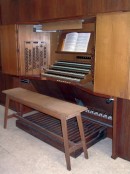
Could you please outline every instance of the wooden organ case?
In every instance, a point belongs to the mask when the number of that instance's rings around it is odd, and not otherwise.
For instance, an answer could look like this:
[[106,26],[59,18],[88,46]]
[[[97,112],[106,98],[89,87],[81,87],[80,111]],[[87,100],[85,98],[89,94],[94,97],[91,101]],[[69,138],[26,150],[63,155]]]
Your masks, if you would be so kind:
[[[1,40],[2,44],[1,48],[2,70],[3,73],[15,76],[14,79],[16,80],[15,87],[20,86],[29,89],[34,90],[40,93],[54,97],[88,107],[88,110],[82,114],[86,135],[87,146],[89,147],[103,138],[108,137],[112,138],[112,127],[113,103],[108,95],[101,95],[93,92],[94,65],[95,35],[95,22],[89,22],[83,22],[83,28],[81,29],[57,31],[57,32],[33,32],[34,26],[32,25],[5,25],[1,26]],[[24,130],[63,151],[63,143],[55,141],[52,137],[47,134],[47,132],[53,132],[55,128],[59,136],[62,136],[60,130],[60,125],[58,120],[50,120],[50,116],[38,114],[31,115],[25,118],[27,119],[31,119],[34,123],[39,124],[43,121],[41,119],[43,116],[47,120],[46,125],[42,124],[43,128],[48,131],[42,132],[39,132],[32,127],[30,127],[24,123],[17,119],[16,125],[20,128]],[[91,33],[90,39],[88,44],[88,48],[86,52],[76,52],[74,51],[70,52],[62,50],[63,44],[66,34],[71,33],[71,32],[84,33]],[[70,138],[73,139],[74,143],[77,143],[79,140],[78,132],[75,120],[71,120],[69,124],[70,130]],[[77,157],[81,153],[82,149],[80,149],[71,155]]]
[[[2,10],[2,24],[0,28],[1,34],[1,51],[2,73],[11,75],[11,82],[14,81],[14,84],[10,83],[9,87],[21,86],[25,88],[32,89],[44,94],[56,97],[61,99],[86,105],[89,110],[83,114],[86,117],[107,127],[107,136],[113,138],[113,157],[119,156],[130,161],[130,152],[129,148],[130,144],[130,112],[129,71],[129,28],[129,20],[130,16],[129,12],[110,13],[110,11],[129,11],[128,2],[122,1],[118,2],[112,1],[109,3],[99,3],[99,6],[95,6],[95,0],[91,1],[87,3],[87,8],[84,6],[87,11],[86,18],[92,16],[97,16],[98,11],[102,13],[97,17],[96,30],[97,30],[96,37],[96,60],[93,59],[94,55],[95,43],[92,45],[90,54],[74,53],[61,52],[60,48],[62,44],[59,44],[58,49],[57,48],[59,33],[34,33],[32,29],[33,25],[26,25],[28,23],[34,23],[34,16],[25,20],[24,18],[28,14],[24,13],[24,17],[17,20],[18,14],[11,16],[4,11],[10,11],[10,8],[14,13],[13,7],[9,5],[7,9],[1,4]],[[69,75],[62,72],[63,78],[56,73],[54,77],[54,72],[52,69],[53,65],[67,63],[74,63],[78,66],[85,63],[91,64],[91,71],[86,75],[85,73],[85,80],[74,80],[69,76],[69,79],[64,77]],[[33,60],[37,60],[35,56],[30,60],[30,54],[28,51],[25,53],[25,49],[31,50],[36,50],[38,43],[46,42],[47,54],[45,60],[39,65],[39,59],[38,57],[37,65],[33,64]],[[89,22],[87,22],[87,31],[95,32],[95,27],[89,27]],[[109,96],[116,96],[114,104]],[[22,21],[25,25],[9,25],[18,23]],[[64,12],[65,18],[68,17],[65,8]],[[94,81],[94,93],[93,90],[93,84],[90,80]],[[21,12],[23,12],[23,6],[20,6]],[[55,18],[57,20],[53,14],[49,19]],[[65,31],[62,35],[61,40],[63,40]],[[15,4],[14,8],[17,2],[8,1]],[[15,8],[15,14],[16,13],[19,8]],[[18,121],[17,125],[23,124]],[[86,29],[82,29],[83,32],[86,32]],[[35,21],[39,22],[39,18]],[[46,66],[44,70],[43,64]],[[25,129],[29,129],[27,125]],[[92,58],[90,60],[86,57]],[[35,51],[34,51],[33,55],[35,55]],[[25,60],[25,56],[26,55],[26,63]],[[37,69],[34,67],[40,67]],[[113,110],[113,104],[115,105]],[[31,132],[32,129],[27,132]],[[41,16],[44,18],[45,15]],[[37,10],[39,10],[36,5]],[[82,15],[83,10],[81,10]],[[94,69],[94,64],[96,65]],[[52,75],[47,76],[52,73]],[[71,74],[72,76],[76,74]],[[44,12],[46,12],[45,8]]]
[[[47,60],[45,57],[45,67],[38,69],[38,73],[33,74],[34,68],[32,70],[34,55],[33,50],[34,52],[35,47],[31,47],[35,44],[38,45],[44,45],[42,49],[45,50],[48,45],[41,41],[37,42],[24,42],[25,46],[24,49],[27,51],[25,55],[27,62],[25,62],[25,69],[25,73],[21,79],[20,83],[23,85],[24,79],[28,78],[30,83],[33,84],[34,88],[40,93],[54,97],[71,102],[86,106],[89,109],[82,113],[82,118],[84,123],[85,135],[87,143],[87,147],[89,147],[105,137],[109,137],[112,138],[112,125],[113,103],[109,100],[109,96],[101,95],[97,94],[93,92],[94,63],[95,36],[95,23],[94,22],[90,23],[83,23],[83,29],[79,30],[71,30],[54,33],[50,33],[51,37],[51,42],[48,51],[44,54],[50,55]],[[60,129],[60,123],[58,119],[53,119],[47,115],[39,113],[25,117],[30,120],[47,130],[44,132],[40,132],[32,127],[28,126],[23,122],[19,120],[16,121],[16,126],[20,128],[40,139],[63,151],[64,152],[63,143],[54,139],[47,131],[54,132],[60,136],[62,136]],[[74,51],[70,52],[62,50],[63,44],[66,34],[71,32],[84,33],[92,33],[89,40],[87,52],[76,52]],[[78,143],[79,139],[79,134],[75,120],[71,120],[68,124],[69,130],[68,129],[70,138],[74,143]],[[75,151],[71,156],[76,157],[83,151],[81,149]],[[42,119],[42,116],[46,120],[45,125]],[[26,65],[30,65],[31,69],[29,74],[29,66],[26,67]],[[29,60],[32,53],[32,61]],[[32,51],[30,55],[28,50]]]

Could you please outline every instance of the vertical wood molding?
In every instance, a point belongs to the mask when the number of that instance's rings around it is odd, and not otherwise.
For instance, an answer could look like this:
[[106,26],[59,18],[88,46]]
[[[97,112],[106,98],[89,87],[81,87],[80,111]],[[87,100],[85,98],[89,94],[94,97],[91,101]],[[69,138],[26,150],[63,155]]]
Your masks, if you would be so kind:
[[117,146],[117,142],[118,144],[117,139],[117,98],[114,98],[113,113],[113,133],[112,148],[112,156],[110,156],[114,159],[116,159],[118,157],[117,152],[118,151]]

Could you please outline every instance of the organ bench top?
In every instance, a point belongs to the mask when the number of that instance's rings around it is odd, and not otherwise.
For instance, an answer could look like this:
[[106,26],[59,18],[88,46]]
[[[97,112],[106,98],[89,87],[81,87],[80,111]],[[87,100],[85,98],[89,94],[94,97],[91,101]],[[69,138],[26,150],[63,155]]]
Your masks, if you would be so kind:
[[56,118],[61,118],[61,116],[66,117],[66,119],[70,119],[70,118],[74,117],[87,109],[86,107],[80,106],[79,105],[68,102],[58,99],[48,96],[35,92],[30,91],[22,88],[12,88],[14,89],[10,89],[2,91],[2,92],[6,94],[6,97],[8,97],[13,100],[27,106],[44,113],[55,117]]

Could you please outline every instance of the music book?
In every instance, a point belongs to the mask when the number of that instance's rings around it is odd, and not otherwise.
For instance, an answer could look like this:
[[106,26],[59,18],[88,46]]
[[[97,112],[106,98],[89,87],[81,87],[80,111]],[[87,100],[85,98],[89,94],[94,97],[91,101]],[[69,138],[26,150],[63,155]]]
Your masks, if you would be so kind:
[[66,34],[65,40],[64,43],[62,52],[63,51],[78,52],[86,52],[88,47],[88,45],[90,38],[91,33],[83,33],[74,32]]

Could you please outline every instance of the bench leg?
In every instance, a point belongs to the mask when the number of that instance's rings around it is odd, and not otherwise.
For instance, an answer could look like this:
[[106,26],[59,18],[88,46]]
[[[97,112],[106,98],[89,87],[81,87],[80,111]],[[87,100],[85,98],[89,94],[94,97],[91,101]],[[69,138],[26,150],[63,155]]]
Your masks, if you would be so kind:
[[23,104],[20,104],[20,116],[23,116]]
[[68,135],[67,126],[67,122],[65,118],[62,118],[61,120],[62,130],[64,143],[65,155],[67,167],[68,170],[71,170],[70,158],[69,147]]
[[9,102],[9,98],[6,94],[6,99],[5,108],[4,121],[4,127],[6,130],[7,126],[8,114]]
[[88,154],[86,145],[84,132],[83,125],[81,117],[81,115],[77,115],[79,116],[76,116],[78,124],[80,135],[83,149],[84,153],[84,156],[87,160],[88,158]]

